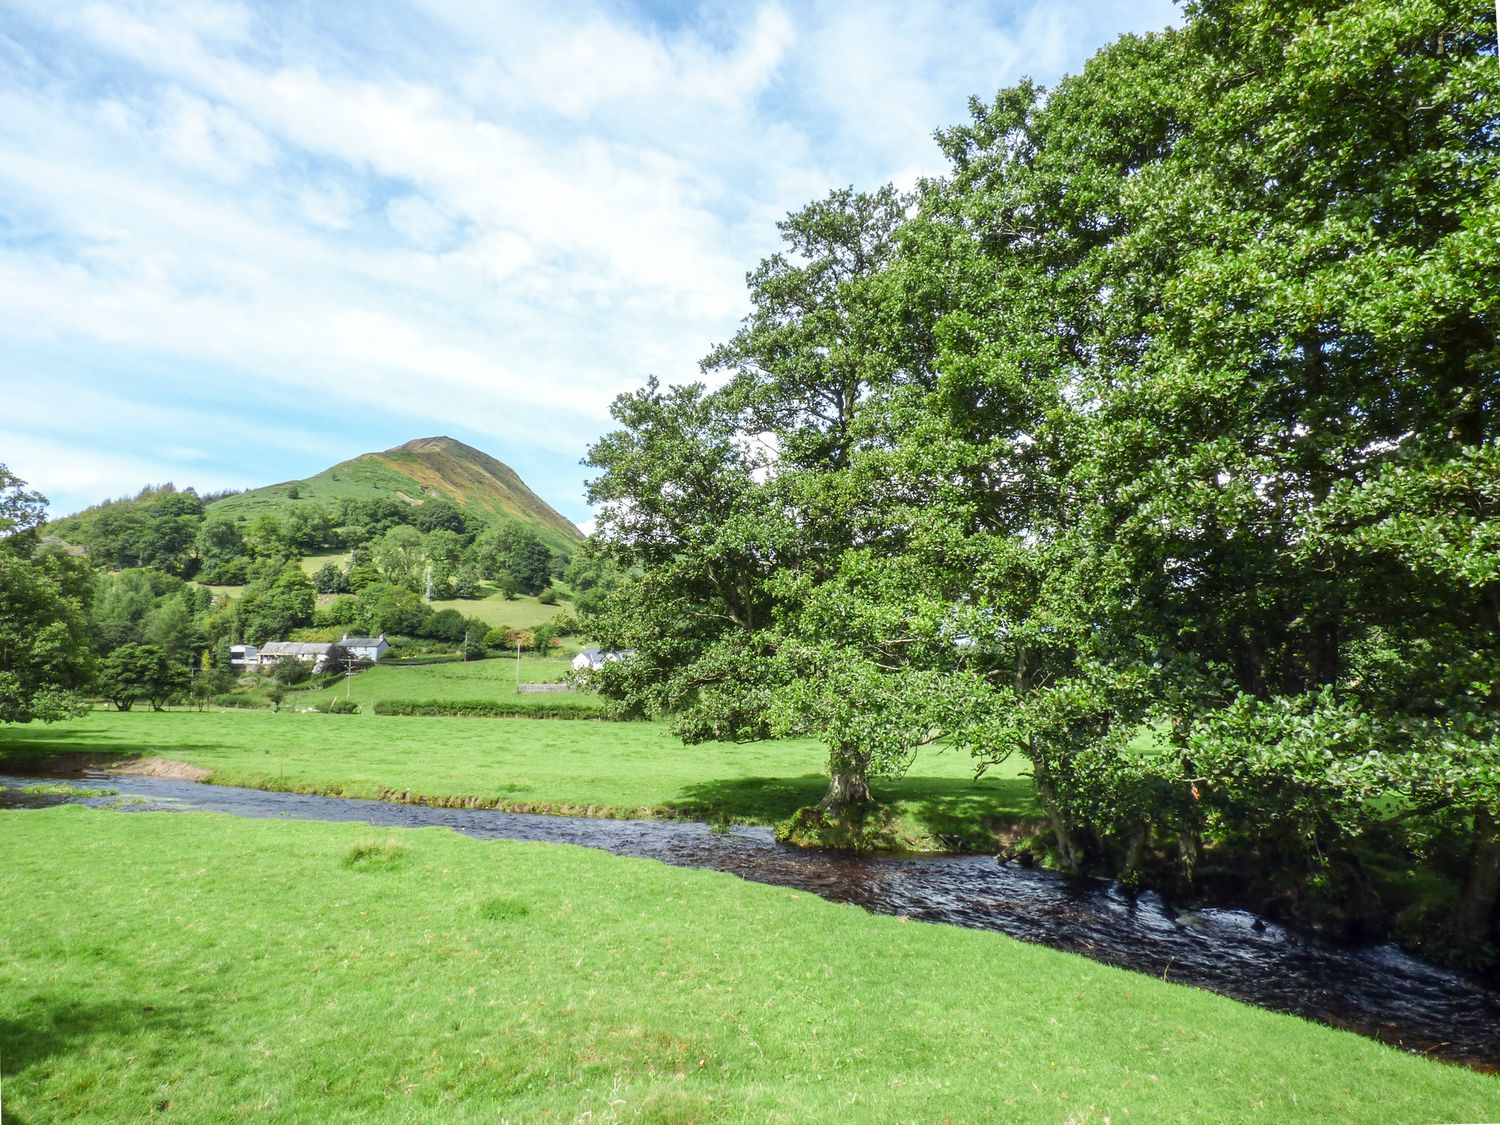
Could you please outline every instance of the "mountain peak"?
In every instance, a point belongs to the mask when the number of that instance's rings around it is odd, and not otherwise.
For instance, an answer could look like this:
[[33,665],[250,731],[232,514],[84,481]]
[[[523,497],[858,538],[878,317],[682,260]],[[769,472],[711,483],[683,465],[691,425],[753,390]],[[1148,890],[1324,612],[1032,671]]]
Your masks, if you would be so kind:
[[479,452],[466,444],[446,435],[413,439],[387,450],[388,453],[403,452],[428,452],[458,449]]

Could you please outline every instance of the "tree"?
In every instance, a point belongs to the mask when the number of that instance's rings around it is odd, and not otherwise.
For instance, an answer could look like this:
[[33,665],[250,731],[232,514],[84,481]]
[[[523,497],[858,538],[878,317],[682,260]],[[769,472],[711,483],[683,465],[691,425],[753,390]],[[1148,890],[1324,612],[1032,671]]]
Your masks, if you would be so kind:
[[477,567],[471,564],[462,564],[454,574],[450,592],[454,598],[465,599],[477,599],[483,597],[482,582],[482,575]]
[[422,588],[426,561],[422,536],[413,526],[401,525],[390,528],[371,548],[370,555],[372,563],[386,581],[416,591]]
[[828,747],[830,778],[825,810],[869,803],[871,776],[900,774],[918,745],[941,732],[939,700],[964,698],[971,690],[939,632],[943,592],[893,580],[926,523],[915,500],[890,486],[899,417],[891,407],[930,382],[920,346],[908,346],[890,315],[885,289],[907,200],[887,187],[873,194],[837,191],[779,223],[788,250],[765,260],[749,280],[754,311],[733,339],[710,353],[703,366],[732,373],[724,389],[649,387],[615,402],[614,416],[622,426],[591,449],[589,462],[604,471],[589,496],[601,508],[595,548],[624,576],[596,613],[595,632],[637,655],[599,674],[600,690],[630,708],[670,714],[683,737],[748,739],[783,733],[813,734]]
[[93,669],[85,615],[92,591],[87,566],[80,561],[40,548],[36,530],[45,515],[46,498],[25,489],[24,483],[0,464],[0,722],[54,721],[80,715],[87,705],[78,692],[90,680]]
[[1125,868],[1154,847],[1173,855],[1189,881],[1208,832],[1253,849],[1287,897],[1318,884],[1353,889],[1365,878],[1355,847],[1375,833],[1398,834],[1417,855],[1448,832],[1473,840],[1454,936],[1472,952],[1493,937],[1499,849],[1494,798],[1496,571],[1500,365],[1492,291],[1500,270],[1497,230],[1494,32],[1488,14],[1466,5],[1281,4],[1249,0],[1192,5],[1183,30],[1114,44],[1047,96],[1023,86],[974,107],[973,122],[940,135],[954,171],[926,193],[897,265],[905,323],[930,324],[940,379],[907,418],[897,487],[940,481],[953,500],[929,509],[964,534],[949,556],[973,567],[971,661],[990,683],[995,703],[962,740],[990,761],[1018,751],[1030,757],[1066,864]]
[[289,552],[286,529],[276,517],[270,514],[262,514],[251,521],[243,533],[243,541],[250,554],[257,559],[285,559]]
[[195,547],[202,569],[208,572],[245,556],[248,551],[238,525],[231,520],[220,518],[207,518],[201,525],[197,533]]
[[571,593],[572,606],[580,616],[586,617],[602,611],[606,598],[619,586],[622,577],[616,566],[590,541],[571,556],[563,576]]
[[179,594],[162,599],[149,613],[145,622],[144,634],[148,641],[163,650],[170,659],[183,663],[191,659],[193,654],[202,649],[207,640],[200,622],[200,616],[207,607],[206,603],[200,604],[193,587],[185,587]]
[[488,624],[478,618],[472,617],[464,619],[465,629],[461,651],[465,661],[483,659],[488,655],[487,638],[489,631]]
[[532,595],[548,584],[550,576],[551,552],[532,528],[515,520],[504,519],[482,532],[475,540],[470,552],[471,561],[486,575],[498,583],[503,575],[509,574],[521,591]]
[[321,567],[312,575],[312,582],[315,590],[321,594],[343,594],[349,592],[349,585],[347,576],[340,568],[330,561]]
[[305,683],[312,678],[313,672],[310,664],[294,656],[281,657],[272,666],[268,674],[274,681],[284,687],[294,687]]
[[425,620],[422,626],[422,635],[456,644],[462,641],[467,624],[463,616],[456,609],[448,608],[430,614]]
[[420,596],[408,588],[390,584],[366,586],[357,597],[361,619],[370,633],[411,636],[422,635],[431,611],[424,605]]
[[465,543],[458,534],[445,528],[438,528],[423,536],[422,549],[430,577],[432,591],[439,597],[450,597],[450,588],[461,567],[465,556]]
[[549,654],[556,643],[556,632],[550,624],[542,624],[534,628],[531,632],[531,646],[538,655],[545,656]]
[[432,499],[426,501],[416,509],[414,526],[425,535],[439,529],[453,533],[466,540],[472,537],[465,514],[451,502],[443,499]]
[[184,665],[171,659],[157,646],[128,644],[114,650],[102,663],[99,680],[100,693],[121,711],[129,711],[137,700],[146,699],[156,711],[163,710],[167,702],[186,693],[191,685],[190,673]]
[[243,635],[257,643],[284,637],[293,629],[311,624],[317,596],[311,582],[297,563],[284,563],[269,579],[258,580],[247,587],[236,604]]

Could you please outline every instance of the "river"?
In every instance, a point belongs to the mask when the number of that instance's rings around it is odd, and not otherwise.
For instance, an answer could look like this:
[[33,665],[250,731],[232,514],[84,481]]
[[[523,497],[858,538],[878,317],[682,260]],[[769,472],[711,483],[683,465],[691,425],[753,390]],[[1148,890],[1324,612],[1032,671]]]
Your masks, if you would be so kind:
[[[263,791],[159,778],[97,774],[79,783],[113,787],[121,797],[81,799],[86,805],[114,804],[124,812],[198,810],[253,817],[365,823],[382,827],[446,827],[480,839],[500,838],[580,845],[684,867],[711,868],[763,883],[796,888],[883,914],[999,932],[1176,982],[1201,987],[1253,1004],[1360,1032],[1413,1051],[1500,1073],[1500,987],[1422,961],[1391,945],[1347,946],[1297,932],[1237,909],[1178,909],[1152,892],[1131,892],[1108,881],[1075,879],[986,857],[866,857],[780,845],[766,828],[735,827],[725,830],[690,822],[589,819],[434,807]],[[0,808],[36,807],[80,798],[23,796],[21,786],[57,779],[0,778]]]

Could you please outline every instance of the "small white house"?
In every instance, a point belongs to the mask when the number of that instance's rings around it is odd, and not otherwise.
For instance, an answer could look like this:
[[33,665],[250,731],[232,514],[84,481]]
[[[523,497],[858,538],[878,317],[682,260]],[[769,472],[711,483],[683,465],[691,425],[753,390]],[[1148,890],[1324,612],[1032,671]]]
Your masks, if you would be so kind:
[[355,658],[377,662],[380,658],[391,646],[383,634],[374,638],[350,636],[346,634],[338,643]]
[[572,667],[579,671],[596,671],[603,668],[606,663],[623,660],[635,654],[633,649],[604,651],[597,647],[591,646],[582,649],[572,662]]
[[230,646],[230,663],[233,668],[245,669],[258,667],[260,663],[259,650],[256,646],[247,644],[237,644]]
[[603,651],[597,647],[590,646],[582,649],[572,662],[572,669],[579,671],[586,671],[597,670],[603,666],[604,660]]

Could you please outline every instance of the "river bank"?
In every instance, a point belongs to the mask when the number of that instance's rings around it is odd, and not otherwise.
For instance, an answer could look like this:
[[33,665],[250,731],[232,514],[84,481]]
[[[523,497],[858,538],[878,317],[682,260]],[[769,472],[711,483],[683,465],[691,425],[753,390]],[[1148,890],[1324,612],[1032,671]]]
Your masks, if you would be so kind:
[[34,779],[0,779],[0,802],[39,804],[83,799],[94,785],[115,796],[94,803],[140,810],[201,810],[253,817],[367,823],[378,828],[445,827],[473,837],[573,844],[681,867],[708,868],[862,907],[873,912],[999,932],[1172,981],[1197,985],[1251,1003],[1345,1027],[1414,1050],[1482,1067],[1500,1068],[1500,994],[1475,979],[1412,958],[1387,945],[1339,945],[1232,909],[1182,909],[1150,892],[1137,893],[1103,880],[1067,879],[1053,872],[976,857],[861,856],[783,846],[766,830],[680,822],[583,819],[458,808],[425,807],[205,785],[163,776],[117,774],[84,778],[74,791],[50,797],[23,796],[39,789]]
[[[464,807],[614,818],[652,817],[773,826],[820,800],[827,788],[825,751],[811,740],[684,746],[663,724],[488,720],[251,712],[101,712],[46,728],[0,729],[0,773],[63,766],[118,768],[146,759],[166,759],[208,772],[215,783],[317,795],[387,800],[438,807]],[[1040,817],[1033,787],[1020,760],[975,779],[971,759],[931,746],[919,756],[905,777],[880,784],[876,796],[892,810],[901,851],[993,853]]]
[[25,907],[0,916],[9,1009],[0,1024],[8,1110],[26,1121],[123,1119],[161,1111],[210,1122],[252,1113],[272,1119],[574,1118],[586,1113],[623,1120],[1103,1120],[1485,1120],[1500,1098],[1500,1080],[1405,1054],[1367,1039],[988,933],[877,916],[796,891],[575,848],[467,839],[455,833],[200,815],[143,815],[64,808],[0,813],[0,894]]

